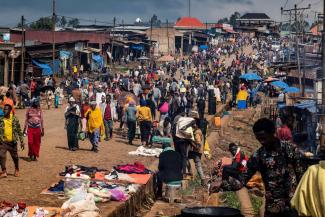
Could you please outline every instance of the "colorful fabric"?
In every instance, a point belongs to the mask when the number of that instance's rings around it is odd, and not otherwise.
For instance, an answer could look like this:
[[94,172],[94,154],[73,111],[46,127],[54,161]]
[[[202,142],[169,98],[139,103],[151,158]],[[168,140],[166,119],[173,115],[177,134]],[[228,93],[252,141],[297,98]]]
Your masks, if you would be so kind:
[[149,107],[145,106],[141,106],[137,111],[137,116],[139,121],[152,121],[151,111]]
[[101,129],[100,133],[101,133],[102,136],[104,133],[104,128],[102,115],[101,111],[99,107],[96,107],[95,110],[89,109],[88,110],[85,114],[86,117],[88,117],[88,132],[92,133],[97,129]]
[[42,109],[30,108],[26,111],[26,116],[25,127],[38,128],[43,128],[43,114],[41,110]]
[[291,206],[298,211],[299,216],[325,217],[325,161],[319,161],[321,162],[317,165],[310,166],[303,176],[301,180],[291,201]]
[[293,141],[293,137],[291,131],[288,126],[285,125],[283,126],[279,128],[278,128],[277,132],[277,136],[280,140],[289,141]]
[[283,212],[286,210],[290,210],[290,201],[295,191],[297,182],[303,173],[303,167],[301,167],[299,150],[294,145],[289,142],[278,141],[280,146],[278,151],[268,152],[264,146],[255,151],[248,161],[247,166],[247,171],[243,173],[244,183],[246,184],[255,173],[259,171],[265,184],[265,194],[266,202],[265,211],[274,214]]
[[146,169],[144,165],[142,163],[136,162],[133,164],[119,165],[114,167],[114,168],[117,172],[131,174],[135,173],[136,174],[151,174],[152,172],[150,170]]
[[4,141],[7,142],[12,142],[13,140],[13,128],[12,130],[13,117],[11,113],[9,118],[5,118],[3,119],[4,123]]
[[[19,139],[20,142],[24,141],[23,140],[23,134],[21,130],[21,125],[20,127],[19,120],[13,115],[11,115],[12,119],[12,141],[13,143],[17,143]],[[5,126],[4,117],[0,117],[0,144],[7,140],[5,140]]]
[[249,95],[247,91],[245,90],[240,90],[237,95],[237,101],[242,100],[246,101]]

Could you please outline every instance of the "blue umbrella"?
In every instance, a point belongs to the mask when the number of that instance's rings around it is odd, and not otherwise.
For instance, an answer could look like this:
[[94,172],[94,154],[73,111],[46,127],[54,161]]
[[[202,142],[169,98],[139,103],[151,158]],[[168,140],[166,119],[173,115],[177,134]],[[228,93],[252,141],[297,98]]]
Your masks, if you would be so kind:
[[286,83],[282,81],[275,81],[270,83],[272,84],[272,85],[276,87],[284,89],[289,87],[290,86]]
[[250,81],[254,80],[258,81],[263,79],[258,75],[255,73],[247,73],[240,76],[241,79],[250,80]]
[[296,87],[288,87],[284,89],[284,92],[287,93],[299,93],[300,91],[300,89]]

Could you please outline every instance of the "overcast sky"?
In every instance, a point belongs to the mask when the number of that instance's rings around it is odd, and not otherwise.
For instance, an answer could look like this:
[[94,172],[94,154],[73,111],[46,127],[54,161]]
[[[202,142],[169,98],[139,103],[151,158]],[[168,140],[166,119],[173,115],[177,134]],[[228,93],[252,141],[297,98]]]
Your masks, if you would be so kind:
[[[164,21],[167,19],[174,21],[179,17],[188,15],[188,0],[56,0],[56,4],[57,14],[89,20],[95,20],[99,21],[112,22],[114,15],[117,19],[117,23],[121,23],[123,19],[125,23],[133,23],[138,17],[147,22],[153,14],[156,14],[160,20]],[[262,12],[267,14],[272,18],[277,21],[285,20],[285,17],[281,17],[280,8],[286,5],[286,8],[289,8],[296,4],[301,7],[305,7],[311,2],[312,8],[308,14],[308,20],[312,22],[315,16],[315,11],[322,11],[322,0],[191,0],[191,15],[197,17],[203,22],[214,22],[223,17],[229,17],[235,10],[243,14],[246,12]],[[24,15],[28,23],[36,20],[42,16],[51,16],[52,0],[0,0],[0,26],[8,26],[13,27],[19,22],[21,15]],[[84,24],[92,24],[85,21],[80,22]],[[97,24],[105,24],[98,22]]]

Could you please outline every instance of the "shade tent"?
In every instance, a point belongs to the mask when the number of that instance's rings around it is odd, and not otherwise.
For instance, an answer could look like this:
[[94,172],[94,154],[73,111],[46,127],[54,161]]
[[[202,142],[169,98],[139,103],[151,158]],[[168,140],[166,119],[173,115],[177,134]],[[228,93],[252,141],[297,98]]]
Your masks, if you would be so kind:
[[272,85],[279,88],[284,89],[289,87],[290,86],[286,83],[282,81],[273,81],[275,82],[271,82],[271,86]]
[[316,113],[317,112],[316,103],[314,100],[304,100],[302,101],[301,101],[295,104],[294,105],[295,108],[303,109],[307,109],[308,111],[312,113]]
[[296,87],[288,87],[284,89],[284,92],[287,93],[299,93],[300,91],[300,89]]
[[241,79],[244,79],[248,81],[259,81],[263,79],[258,75],[255,73],[247,73],[240,76]]
[[42,75],[44,76],[48,76],[53,75],[53,71],[49,64],[41,63],[38,62],[34,60],[32,60],[32,63],[38,67],[42,69]]

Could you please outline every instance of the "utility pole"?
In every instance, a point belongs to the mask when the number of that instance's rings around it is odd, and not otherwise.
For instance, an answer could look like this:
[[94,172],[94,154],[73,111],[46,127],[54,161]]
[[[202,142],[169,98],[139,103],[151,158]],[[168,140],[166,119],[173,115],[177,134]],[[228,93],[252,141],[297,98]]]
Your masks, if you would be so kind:
[[191,17],[191,0],[188,0],[189,8],[189,17]]
[[55,57],[55,37],[56,21],[56,16],[55,9],[56,5],[55,4],[55,0],[52,0],[52,5],[53,3],[52,8],[52,67],[53,73],[54,75]]
[[168,56],[169,54],[169,27],[168,18],[166,22],[167,24],[167,36],[168,50]]
[[[283,14],[285,13],[290,16],[290,22],[291,20],[291,14],[292,10],[294,13],[294,17],[295,23],[294,21],[295,27],[295,43],[296,57],[296,61],[298,70],[299,80],[299,87],[301,91],[302,95],[304,92],[304,90],[302,90],[303,86],[302,85],[302,81],[301,68],[300,59],[299,40],[298,33],[302,32],[301,29],[301,27],[298,32],[298,27],[300,27],[298,24],[298,18],[297,20],[298,14],[299,11],[301,15],[303,12],[303,11],[311,8],[311,6],[309,3],[308,7],[302,8],[297,8],[297,5],[295,4],[293,9],[283,9],[281,6],[281,14]],[[291,27],[290,28],[291,30]]]
[[[24,56],[25,46],[25,33],[24,24],[25,20],[23,15],[21,18],[21,32],[22,30],[21,37],[21,62],[20,77],[20,81],[23,81],[24,77],[24,58],[25,54]],[[12,72],[13,74],[13,69]],[[13,75],[12,76],[14,79]]]
[[151,17],[150,24],[150,52],[149,53],[151,59],[152,57],[153,49],[152,44],[152,40],[153,26],[153,20]]
[[114,33],[113,31],[111,42],[112,41],[111,45],[111,49],[112,63],[113,65],[113,58],[114,60],[113,53],[114,44],[115,36],[114,34],[115,32],[116,19],[114,16],[113,21],[113,29]]
[[322,130],[320,144],[320,150],[325,151],[325,111],[325,71],[325,0],[323,0],[323,18],[322,25],[323,23],[322,38],[322,97],[321,118]]

